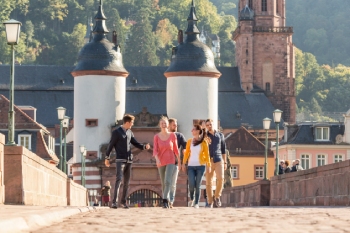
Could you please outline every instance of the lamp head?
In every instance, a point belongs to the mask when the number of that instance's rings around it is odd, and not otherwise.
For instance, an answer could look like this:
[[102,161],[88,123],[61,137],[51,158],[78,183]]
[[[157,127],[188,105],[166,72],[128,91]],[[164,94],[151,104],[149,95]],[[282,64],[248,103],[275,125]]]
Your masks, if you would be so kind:
[[84,145],[80,145],[80,152],[83,154],[85,150],[85,146]]
[[67,116],[65,116],[62,123],[63,127],[63,128],[67,129],[69,126],[69,119],[71,119]]
[[6,36],[7,40],[7,44],[12,45],[17,45],[19,41],[20,34],[21,22],[12,19],[7,21],[6,20],[3,24],[5,25]]
[[264,118],[263,121],[263,129],[266,130],[270,129],[271,119],[268,118]]
[[281,118],[283,111],[282,111],[278,109],[277,109],[273,112],[274,122],[276,123],[280,123],[281,122]]
[[58,118],[60,121],[64,119],[66,111],[66,108],[62,107],[59,107],[57,108]]
[[84,157],[86,157],[87,153],[87,151],[85,147],[83,154]]

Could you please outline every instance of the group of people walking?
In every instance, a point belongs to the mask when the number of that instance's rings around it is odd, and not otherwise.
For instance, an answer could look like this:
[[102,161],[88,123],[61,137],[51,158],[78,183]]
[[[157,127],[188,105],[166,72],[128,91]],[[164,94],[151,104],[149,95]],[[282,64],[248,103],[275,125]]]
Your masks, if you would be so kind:
[[[156,161],[161,181],[163,200],[163,208],[173,208],[175,199],[177,178],[180,171],[187,172],[188,177],[189,195],[191,200],[189,205],[199,209],[199,203],[201,192],[200,188],[204,175],[206,176],[206,182],[207,200],[209,208],[222,206],[220,198],[223,187],[224,175],[224,171],[227,167],[226,158],[226,147],[223,134],[213,128],[213,120],[208,119],[201,124],[194,125],[192,129],[192,138],[186,140],[182,133],[177,132],[177,120],[172,118],[162,117],[159,122],[159,126],[161,131],[154,136],[153,147],[153,155]],[[145,150],[150,149],[150,145],[137,142],[131,130],[134,123],[134,117],[130,115],[125,115],[123,119],[123,125],[114,130],[108,147],[106,152],[105,165],[110,167],[110,154],[113,148],[116,150],[116,180],[112,204],[112,208],[118,208],[117,204],[121,182],[123,179],[123,189],[120,206],[123,208],[128,208],[127,199],[130,177],[132,161],[131,144],[140,149]],[[215,192],[214,194],[212,185],[215,172],[217,180]],[[184,154],[181,160],[180,152]]]

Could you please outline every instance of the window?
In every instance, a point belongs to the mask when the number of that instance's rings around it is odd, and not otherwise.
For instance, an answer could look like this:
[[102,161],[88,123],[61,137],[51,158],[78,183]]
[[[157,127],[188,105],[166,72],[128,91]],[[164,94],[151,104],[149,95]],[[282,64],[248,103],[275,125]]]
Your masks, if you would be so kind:
[[262,11],[265,11],[266,13],[267,9],[267,0],[262,0]]
[[30,150],[31,150],[31,135],[29,134],[21,134],[19,135],[18,136],[18,143],[19,145],[24,147]]
[[279,14],[279,0],[276,0],[276,14]]
[[316,130],[316,140],[319,141],[328,141],[329,139],[329,127],[317,127]]
[[256,180],[261,179],[265,178],[264,177],[264,166],[262,165],[256,165],[254,166],[255,174],[255,178]]
[[239,165],[232,165],[231,167],[231,171],[232,179],[239,179]]
[[334,160],[335,164],[336,162],[340,162],[343,161],[343,155],[334,155]]
[[93,127],[98,126],[98,119],[86,119],[85,122],[86,122],[86,126],[89,127]]
[[326,155],[317,155],[317,166],[322,166],[326,164]]
[[248,5],[250,9],[253,9],[253,0],[249,0],[249,5]]
[[271,91],[270,88],[270,83],[268,82],[266,83],[265,84],[265,88],[266,92],[270,92]]
[[310,156],[305,154],[302,154],[301,157],[301,164],[302,168],[306,169],[310,169]]

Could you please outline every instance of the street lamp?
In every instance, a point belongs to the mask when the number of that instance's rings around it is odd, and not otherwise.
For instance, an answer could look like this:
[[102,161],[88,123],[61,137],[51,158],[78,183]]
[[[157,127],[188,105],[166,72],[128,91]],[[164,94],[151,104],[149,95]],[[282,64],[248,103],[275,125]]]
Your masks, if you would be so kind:
[[281,120],[281,118],[283,111],[276,109],[273,113],[274,122],[276,126],[276,150],[275,169],[275,174],[276,176],[279,175],[279,161],[278,154],[279,136],[279,124]]
[[268,146],[268,130],[270,129],[271,119],[267,118],[266,118],[264,119],[263,120],[263,128],[266,132],[265,139],[265,156],[264,173],[264,180],[267,180],[267,174],[268,170],[267,172],[268,166],[267,162]]
[[84,165],[85,161],[84,156],[86,155],[85,153],[86,150],[84,145],[80,145],[81,159],[81,185],[85,187],[85,176],[84,178],[85,168],[84,170],[85,163]]
[[65,114],[66,110],[64,107],[58,107],[57,110],[58,115],[58,119],[60,122],[60,157],[59,168],[62,172],[63,161],[62,156],[62,126],[63,128],[62,122],[64,119]]
[[8,123],[8,141],[6,145],[8,145],[15,146],[16,144],[14,140],[14,135],[15,131],[14,126],[15,121],[14,114],[14,78],[15,58],[14,45],[18,44],[20,34],[21,22],[12,19],[3,23],[5,26],[6,36],[7,40],[7,44],[12,46],[11,47],[12,54],[11,61],[10,79],[9,92],[9,100]]
[[64,132],[64,150],[63,167],[63,172],[68,175],[67,172],[67,148],[66,139],[67,131],[69,127],[69,120],[70,118],[66,116],[65,116],[62,123],[63,124]]

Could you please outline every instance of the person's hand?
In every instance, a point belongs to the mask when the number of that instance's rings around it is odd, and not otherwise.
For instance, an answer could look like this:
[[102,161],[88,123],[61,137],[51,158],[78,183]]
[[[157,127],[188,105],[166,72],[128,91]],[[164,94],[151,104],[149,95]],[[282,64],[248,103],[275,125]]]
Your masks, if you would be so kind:
[[180,172],[182,169],[182,164],[180,163],[178,163],[177,168]]
[[105,165],[106,167],[110,167],[110,161],[107,159],[105,159]]
[[145,147],[146,150],[149,150],[150,148],[150,144],[148,142]]

